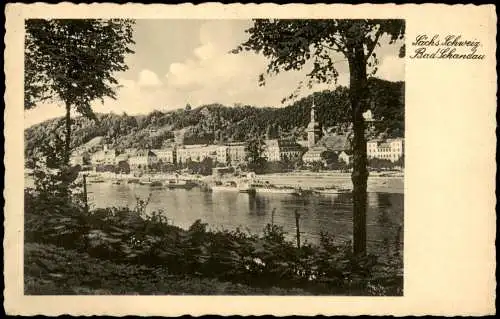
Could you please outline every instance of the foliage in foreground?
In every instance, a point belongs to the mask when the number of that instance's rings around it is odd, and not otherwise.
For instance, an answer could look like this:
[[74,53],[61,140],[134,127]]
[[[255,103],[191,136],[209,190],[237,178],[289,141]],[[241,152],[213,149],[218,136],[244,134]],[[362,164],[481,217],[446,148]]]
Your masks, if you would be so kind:
[[25,294],[32,295],[101,295],[106,294],[135,295],[139,294],[152,295],[233,295],[308,295],[306,291],[300,289],[260,288],[220,281],[215,279],[173,275],[162,265],[151,267],[140,265],[122,264],[90,257],[88,254],[66,249],[52,245],[29,243],[25,245],[24,271]]
[[25,242],[31,243],[51,244],[84,253],[101,260],[107,260],[117,265],[121,264],[149,267],[160,267],[173,276],[196,276],[249,285],[256,287],[276,287],[288,288],[299,287],[315,293],[334,294],[359,294],[401,295],[402,277],[400,265],[382,264],[371,256],[360,258],[352,255],[350,245],[340,246],[334,244],[332,237],[324,235],[319,246],[305,245],[299,249],[292,243],[286,241],[282,228],[275,225],[267,225],[262,235],[249,234],[238,230],[207,231],[207,225],[197,221],[187,230],[170,225],[164,212],[156,212],[149,215],[143,214],[148,201],[139,201],[135,210],[124,208],[96,209],[87,214],[81,206],[76,204],[56,207],[47,204],[47,199],[30,191],[25,192]]

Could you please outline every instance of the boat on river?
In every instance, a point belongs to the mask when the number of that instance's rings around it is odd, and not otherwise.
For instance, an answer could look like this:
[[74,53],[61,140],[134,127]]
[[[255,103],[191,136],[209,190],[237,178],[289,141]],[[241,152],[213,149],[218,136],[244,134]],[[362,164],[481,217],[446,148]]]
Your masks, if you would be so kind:
[[273,185],[269,183],[256,183],[252,184],[253,189],[254,188],[256,193],[264,193],[281,194],[300,195],[301,193],[300,189],[290,186],[279,186]]
[[250,184],[246,183],[242,183],[238,184],[237,182],[233,181],[229,181],[224,183],[218,182],[216,182],[216,184],[211,186],[211,190],[214,192],[232,192],[247,193],[251,194],[255,193],[255,188],[253,188]]
[[275,187],[256,187],[256,192],[259,193],[267,193],[280,194],[284,194],[299,195],[300,191],[292,187],[285,187],[287,186],[281,187],[277,187],[273,186]]
[[332,186],[334,187],[319,187],[314,189],[313,192],[316,194],[324,195],[339,194],[347,193],[351,192],[351,189],[344,187],[338,187]]
[[88,182],[91,183],[104,183],[105,181],[104,179],[98,178],[91,178],[93,179],[89,179]]
[[165,184],[166,187],[173,189],[179,188],[182,189],[189,189],[193,188],[196,184],[193,182],[189,180],[177,179],[170,179],[172,180],[168,180]]

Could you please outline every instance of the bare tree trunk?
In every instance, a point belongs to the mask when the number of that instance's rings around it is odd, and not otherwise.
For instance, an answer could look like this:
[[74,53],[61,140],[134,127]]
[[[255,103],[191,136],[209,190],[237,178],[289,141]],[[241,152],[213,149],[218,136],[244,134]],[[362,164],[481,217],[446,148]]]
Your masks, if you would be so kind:
[[70,114],[71,106],[67,101],[66,103],[66,107],[65,126],[66,130],[65,131],[65,135],[64,156],[64,164],[68,165],[69,163],[70,155],[70,151],[71,131],[71,119]]
[[351,176],[353,184],[353,251],[355,254],[362,255],[366,254],[366,221],[367,187],[368,172],[367,167],[367,153],[366,148],[365,125],[363,114],[365,107],[365,98],[367,94],[367,80],[366,65],[364,51],[362,44],[354,44],[352,57],[349,59],[350,75],[350,97],[353,127],[353,171]]

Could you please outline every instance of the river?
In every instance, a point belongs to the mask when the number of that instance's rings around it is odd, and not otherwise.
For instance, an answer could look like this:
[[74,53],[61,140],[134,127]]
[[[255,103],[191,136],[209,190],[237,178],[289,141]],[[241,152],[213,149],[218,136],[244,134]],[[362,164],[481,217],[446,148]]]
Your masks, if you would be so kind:
[[[301,242],[319,243],[320,232],[327,232],[334,235],[341,241],[348,239],[352,236],[352,194],[318,195],[299,198],[292,195],[270,194],[261,194],[253,195],[229,192],[204,192],[199,187],[190,190],[158,188],[136,184],[125,184],[117,185],[107,182],[88,185],[88,195],[91,206],[98,208],[114,206],[136,207],[136,198],[146,199],[151,192],[151,199],[147,208],[149,212],[155,210],[162,210],[172,223],[183,228],[187,228],[198,219],[206,223],[213,229],[221,228],[233,230],[237,227],[255,233],[261,233],[266,224],[271,222],[273,209],[275,209],[274,224],[283,226],[289,240],[295,240],[296,229],[294,211],[298,210],[300,217]],[[368,251],[382,256],[390,249],[402,249],[402,237],[404,198],[403,193],[369,192],[368,197],[367,225],[367,239]]]

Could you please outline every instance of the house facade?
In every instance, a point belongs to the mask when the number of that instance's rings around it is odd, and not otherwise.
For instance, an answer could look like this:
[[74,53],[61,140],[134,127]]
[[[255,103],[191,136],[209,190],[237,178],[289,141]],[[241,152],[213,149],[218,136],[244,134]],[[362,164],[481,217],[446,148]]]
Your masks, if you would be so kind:
[[103,149],[96,152],[91,156],[91,161],[93,165],[114,165],[116,162],[116,158],[118,154],[117,150],[108,149],[106,146]]
[[300,159],[303,153],[303,148],[297,143],[293,140],[285,139],[269,139],[265,141],[265,146],[264,155],[268,161],[272,162],[274,161],[295,160]]
[[131,168],[136,169],[147,169],[152,165],[157,163],[158,159],[155,153],[150,150],[140,150],[136,152],[136,153],[129,157],[128,162]]
[[219,146],[215,145],[183,145],[177,149],[177,162],[185,163],[188,159],[192,161],[199,162],[208,157],[209,157],[215,160],[217,159],[217,151]]
[[388,160],[392,162],[396,162],[402,157],[404,156],[404,138],[393,138],[391,139],[377,139],[371,140],[367,142],[367,154],[368,158],[375,158]]
[[216,151],[217,157],[217,162],[225,164],[228,164],[229,159],[229,155],[228,146],[224,145],[219,145],[221,146],[218,146]]
[[152,151],[157,157],[158,161],[160,161],[164,163],[172,163],[172,164],[176,163],[176,148],[174,147],[168,147],[170,148],[154,149]]
[[228,159],[228,163],[235,165],[242,163],[246,161],[247,154],[246,149],[246,143],[242,142],[236,142],[234,143],[230,143],[226,144],[227,148]]
[[316,146],[311,148],[303,155],[302,159],[304,163],[308,164],[316,162],[321,162],[325,161],[323,156],[324,154],[327,150],[327,148],[323,146]]

